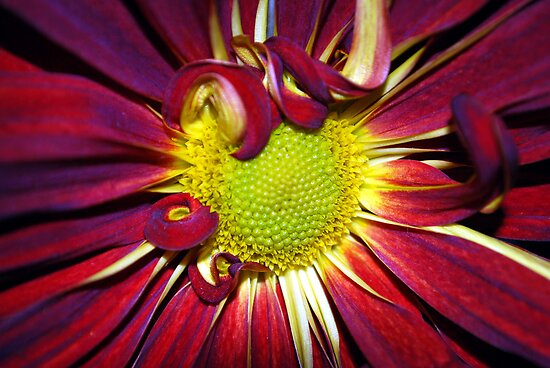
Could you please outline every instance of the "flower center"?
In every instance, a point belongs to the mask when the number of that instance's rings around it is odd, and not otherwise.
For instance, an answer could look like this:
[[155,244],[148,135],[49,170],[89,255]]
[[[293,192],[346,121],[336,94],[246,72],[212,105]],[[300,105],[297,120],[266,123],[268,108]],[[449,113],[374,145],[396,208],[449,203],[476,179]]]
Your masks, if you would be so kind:
[[208,240],[214,251],[229,252],[243,261],[259,262],[277,273],[293,267],[311,265],[321,251],[334,245],[347,231],[346,225],[358,207],[356,197],[361,177],[361,164],[364,160],[355,145],[351,129],[341,122],[328,119],[321,129],[309,131],[283,123],[272,132],[269,143],[256,158],[243,162],[230,156],[231,150],[215,132],[214,124],[210,130],[205,123],[204,134],[194,143],[188,142],[188,147],[197,161],[182,180],[185,190],[218,213],[220,220],[217,232]]

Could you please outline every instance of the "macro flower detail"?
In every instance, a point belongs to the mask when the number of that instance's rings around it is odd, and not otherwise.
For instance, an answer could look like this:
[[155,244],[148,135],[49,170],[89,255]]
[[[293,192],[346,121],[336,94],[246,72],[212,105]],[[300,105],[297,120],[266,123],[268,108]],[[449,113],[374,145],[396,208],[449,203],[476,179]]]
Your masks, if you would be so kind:
[[549,156],[550,57],[545,44],[549,29],[550,5],[544,1],[367,0],[347,1],[230,0],[140,0],[136,1],[0,0],[1,37],[0,60],[0,274],[0,365],[5,366],[63,366],[304,367],[550,366],[550,269],[542,243],[550,240],[550,190],[545,169]]

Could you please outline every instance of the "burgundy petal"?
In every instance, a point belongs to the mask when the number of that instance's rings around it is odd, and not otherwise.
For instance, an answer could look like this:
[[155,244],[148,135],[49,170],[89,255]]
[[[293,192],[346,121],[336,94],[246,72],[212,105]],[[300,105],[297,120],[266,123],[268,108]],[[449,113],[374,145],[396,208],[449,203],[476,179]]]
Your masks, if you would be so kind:
[[281,367],[287,364],[290,366],[296,366],[297,362],[296,355],[292,341],[292,337],[283,299],[278,285],[274,285],[271,280],[265,279],[258,282],[256,290],[252,313],[251,324],[251,360],[256,363],[258,367]]
[[279,56],[275,53],[267,51],[268,59],[267,73],[269,77],[269,92],[284,116],[297,125],[307,128],[319,128],[323,123],[329,109],[323,104],[314,99],[297,94],[289,90],[283,83],[283,63]]
[[346,32],[340,35],[340,39],[344,37],[351,28],[355,7],[355,2],[347,0],[333,0],[331,1],[327,1],[325,7],[320,23],[323,26],[319,28],[319,32],[314,44],[313,57],[318,60],[329,44],[337,35],[342,29],[346,28]]
[[[255,23],[257,11],[259,3],[259,0],[239,0],[238,2],[240,14],[242,28],[244,35],[254,36],[255,32]],[[235,4],[235,2],[232,3]]]
[[550,84],[545,82],[550,72],[550,56],[545,46],[546,36],[550,31],[550,23],[546,21],[550,15],[550,3],[543,1],[531,5],[505,22],[484,39],[407,90],[375,112],[366,125],[369,133],[377,137],[392,138],[415,135],[446,126],[451,116],[449,101],[458,93],[467,93],[477,98],[491,111],[502,109],[515,103],[549,93]]
[[208,25],[211,1],[205,0],[193,0],[189,1],[173,0],[139,0],[138,2],[144,14],[162,37],[178,55],[183,61],[188,62],[203,59],[213,58],[210,46],[210,39]]
[[[144,229],[145,238],[150,242],[157,247],[168,250],[185,250],[196,246],[205,240],[214,233],[218,224],[218,214],[210,212],[210,207],[204,206],[196,199],[185,193],[174,194],[164,198],[153,205]],[[188,210],[188,214],[182,217],[170,218],[173,211],[180,210],[184,208]]]
[[135,312],[131,314],[131,319],[127,320],[120,328],[113,330],[110,336],[91,358],[86,358],[82,362],[82,366],[87,367],[120,367],[127,366],[138,347],[141,340],[146,332],[148,327],[152,320],[153,315],[166,287],[173,270],[169,268],[164,268],[160,276],[157,276],[141,299],[139,304],[135,308]]
[[185,367],[192,366],[196,360],[206,340],[217,310],[217,306],[204,303],[195,293],[192,287],[188,283],[172,298],[153,327],[147,338],[136,363],[136,367],[163,367],[178,366]]
[[146,109],[123,98],[96,84],[81,78],[41,73],[2,73],[0,88],[0,161],[2,165],[3,179],[0,184],[0,215],[4,216],[38,210],[63,210],[98,204],[139,190],[146,186],[169,177],[176,160],[172,155],[162,154],[177,149],[164,131],[163,123]]
[[[212,258],[210,268],[211,274],[215,284],[213,285],[204,279],[195,263],[189,265],[189,278],[194,290],[200,298],[209,303],[216,304],[220,302],[228,296],[236,287],[239,280],[239,275],[242,270],[247,270],[259,272],[269,272],[268,268],[256,262],[249,262],[243,263],[237,257],[230,254],[221,252],[215,254]],[[230,265],[228,269],[228,274],[220,276],[216,260],[220,257],[224,258]]]
[[400,0],[395,0],[390,13],[391,37],[394,46],[406,41],[425,37],[449,28],[467,19],[486,4],[488,0]]
[[197,80],[202,83],[222,77],[229,82],[237,93],[231,96],[242,104],[243,109],[231,106],[235,111],[245,122],[245,129],[242,146],[232,155],[242,161],[256,156],[267,143],[271,130],[271,112],[270,99],[263,86],[260,78],[250,69],[233,64],[211,61],[205,61],[189,64],[180,69],[175,77],[171,82],[166,91],[163,108],[163,115],[170,127],[180,130],[180,119],[185,99]]
[[281,0],[276,2],[276,6],[277,24],[276,28],[279,36],[286,37],[290,39],[303,50],[306,48],[309,39],[312,33],[320,11],[321,9],[322,1],[318,0],[305,0],[301,1],[287,0]]
[[54,298],[79,284],[87,278],[107,267],[131,252],[142,242],[136,242],[131,244],[109,250],[78,263],[14,287],[5,291],[0,294],[0,298],[2,302],[0,306],[0,316],[3,320],[8,316],[17,312],[28,308],[32,305],[41,303],[48,299]]
[[466,96],[460,95],[453,100],[453,110],[456,116],[458,131],[472,159],[476,175],[465,184],[455,182],[437,169],[417,161],[407,160],[392,161],[373,167],[373,186],[365,188],[362,194],[362,202],[368,209],[389,219],[404,223],[423,226],[452,223],[464,218],[484,208],[492,199],[508,190],[517,165],[516,150],[511,138],[505,130],[501,121],[487,112],[474,100]]
[[90,64],[123,85],[146,96],[160,100],[164,89],[174,72],[150,43],[128,11],[120,1],[99,1],[86,0],[75,2],[68,0],[41,1],[33,0],[24,2],[7,0],[1,2],[41,32],[71,51]]
[[518,147],[520,164],[528,164],[544,160],[550,158],[550,125],[547,123],[550,118],[550,95],[522,102],[503,112],[505,122],[507,125],[515,143]]
[[548,329],[550,312],[548,308],[550,297],[550,287],[548,280],[508,258],[470,241],[456,237],[389,225],[365,220],[361,226],[361,235],[380,259],[410,288],[439,312],[478,337],[504,350],[518,354],[529,360],[544,365],[550,360],[550,335]]
[[238,367],[247,368],[249,345],[249,325],[250,285],[245,284],[241,284],[238,290],[231,297],[224,306],[221,314],[209,336],[208,340],[202,348],[200,356],[196,363],[197,367]]
[[500,225],[495,235],[503,238],[525,240],[550,241],[550,184],[546,184],[528,187],[515,188],[510,191],[503,202],[502,211],[504,216]]
[[27,62],[12,54],[6,50],[0,48],[0,71],[22,72],[35,71],[40,71],[40,69],[32,64]]
[[371,365],[378,367],[393,367],[416,366],[420,367],[454,365],[454,357],[438,334],[425,322],[419,314],[404,308],[397,304],[392,304],[369,293],[349,279],[335,267],[330,264],[323,268],[326,278],[327,286],[344,321],[355,341]]
[[21,229],[7,234],[0,237],[0,271],[4,272],[18,268],[57,263],[106,248],[121,246],[139,241],[144,239],[143,231],[145,222],[149,213],[149,204],[132,204],[123,210],[108,209],[108,211],[95,214],[74,214],[74,219],[53,221]]
[[120,324],[142,294],[156,264],[156,259],[152,259],[129,275],[122,274],[111,280],[102,282],[101,285],[91,285],[33,306],[0,322],[0,357],[2,366],[36,366],[40,365],[69,366],[85,355],[96,346]]

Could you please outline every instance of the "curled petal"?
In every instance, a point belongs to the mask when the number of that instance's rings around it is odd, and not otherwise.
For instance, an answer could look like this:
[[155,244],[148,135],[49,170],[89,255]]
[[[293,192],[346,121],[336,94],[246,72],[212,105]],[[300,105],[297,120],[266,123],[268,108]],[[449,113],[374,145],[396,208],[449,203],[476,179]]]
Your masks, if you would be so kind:
[[144,231],[146,238],[156,247],[168,250],[183,250],[191,248],[197,245],[208,238],[215,230],[218,224],[218,214],[210,212],[210,207],[206,206],[202,206],[200,202],[186,193],[181,193],[168,196],[159,201],[152,206],[151,213],[146,223]]
[[263,86],[260,78],[252,70],[233,64],[211,61],[202,61],[189,64],[180,69],[167,88],[164,100],[163,115],[169,126],[173,128],[186,130],[186,125],[195,120],[198,113],[207,103],[211,103],[218,113],[218,125],[223,135],[233,144],[242,141],[242,146],[232,155],[241,160],[245,160],[255,157],[267,143],[272,125],[270,99]]
[[471,157],[475,173],[474,177],[466,183],[459,183],[449,178],[439,170],[420,162],[409,160],[399,160],[374,166],[361,193],[361,201],[368,209],[389,219],[408,224],[423,226],[445,224],[455,222],[482,210],[491,203],[491,209],[498,204],[509,187],[517,166],[517,151],[501,120],[487,112],[476,100],[461,94],[453,100],[453,110],[455,114],[458,131]]
[[[207,302],[216,304],[220,302],[230,294],[237,284],[239,274],[241,270],[249,270],[259,272],[269,272],[268,268],[256,262],[249,262],[243,263],[236,257],[228,253],[217,253],[212,258],[210,267],[215,286],[206,281],[201,274],[196,264],[189,265],[189,278],[194,290],[200,298]],[[227,275],[220,276],[217,264],[217,260],[220,256],[230,263]]]
[[365,88],[374,88],[382,84],[385,80],[389,71],[391,55],[391,43],[389,35],[388,16],[386,2],[383,0],[358,0],[356,3],[356,11],[353,38],[350,52],[342,74],[355,83]]

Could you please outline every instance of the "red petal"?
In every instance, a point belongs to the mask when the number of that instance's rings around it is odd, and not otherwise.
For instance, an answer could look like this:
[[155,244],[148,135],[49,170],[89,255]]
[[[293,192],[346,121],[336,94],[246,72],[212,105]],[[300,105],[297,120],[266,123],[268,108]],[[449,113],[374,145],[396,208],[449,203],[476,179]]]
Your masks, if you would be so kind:
[[180,57],[184,61],[189,62],[202,59],[207,59],[213,57],[210,45],[210,39],[208,25],[211,1],[197,0],[186,1],[174,0],[139,0],[138,2],[144,14],[162,37]]
[[102,281],[99,285],[86,287],[52,299],[21,312],[0,323],[0,354],[2,366],[36,366],[40,365],[69,366],[92,350],[120,324],[135,304],[142,293],[156,264],[156,259],[152,259],[131,275],[119,275],[114,279]]
[[163,108],[163,115],[169,125],[179,130],[181,114],[185,99],[198,78],[207,77],[214,80],[218,77],[224,77],[234,88],[239,96],[232,96],[238,98],[244,107],[243,111],[238,111],[244,118],[246,127],[242,145],[238,151],[232,155],[241,160],[249,159],[257,155],[267,143],[271,130],[271,118],[270,99],[262,84],[261,79],[252,71],[247,68],[233,64],[211,61],[204,61],[189,64],[180,69],[175,77],[171,82],[166,91]]
[[[219,219],[217,213],[210,213],[210,207],[204,206],[197,200],[186,193],[180,193],[171,195],[159,201],[152,206],[151,212],[145,226],[144,233],[147,240],[157,247],[168,250],[185,250],[196,246],[208,238],[216,229]],[[171,211],[183,208],[182,207],[189,209],[189,214],[180,219],[174,220],[170,218]]]
[[188,367],[194,364],[207,338],[218,307],[201,301],[188,283],[172,298],[155,324],[147,338],[136,363],[137,367],[169,367],[173,366]]
[[86,215],[73,214],[74,219],[47,222],[12,232],[0,237],[0,270],[3,272],[14,269],[62,262],[71,259],[106,248],[126,245],[144,239],[143,232],[145,222],[149,213],[149,204],[128,204],[128,208],[124,210],[107,209],[107,212],[92,214],[89,209]]
[[396,0],[391,8],[390,16],[391,34],[391,38],[394,46],[408,40],[416,39],[425,37],[449,28],[464,21],[485,5],[488,0]]
[[543,1],[530,6],[505,22],[488,36],[456,58],[431,74],[375,113],[366,125],[369,133],[378,137],[393,138],[415,135],[446,126],[451,116],[449,101],[457,94],[464,93],[473,95],[492,111],[504,108],[518,102],[546,94],[550,91],[550,83],[546,83],[550,70],[550,56],[545,45],[546,39],[545,35],[550,33],[550,23],[546,21],[550,16],[550,3]]
[[0,93],[0,118],[3,128],[0,134],[0,161],[4,162],[0,212],[3,216],[34,210],[57,210],[77,208],[96,204],[134,192],[167,177],[176,159],[157,151],[170,151],[175,149],[159,120],[145,108],[124,99],[104,88],[82,78],[42,73],[6,73],[1,76]]
[[[466,96],[460,95],[453,100],[453,110],[456,116],[457,125],[464,144],[471,156],[476,175],[465,184],[457,184],[440,171],[420,162],[408,160],[399,160],[379,165],[379,176],[373,185],[364,191],[362,201],[368,209],[389,219],[403,223],[423,226],[446,224],[458,221],[482,209],[497,195],[508,190],[517,162],[515,147],[499,119],[492,116],[474,100]],[[376,165],[372,170],[377,170]]]
[[506,196],[502,206],[502,211],[504,216],[500,225],[495,235],[504,238],[524,240],[550,241],[550,184],[531,186],[532,187],[515,188]]
[[[195,263],[189,265],[189,278],[193,288],[199,297],[209,303],[217,304],[227,297],[237,285],[239,279],[239,275],[242,270],[247,270],[259,272],[269,272],[268,268],[256,262],[249,262],[243,263],[236,257],[228,253],[224,253],[220,252],[215,254],[212,258],[210,268],[215,285],[211,284],[204,279],[200,273]],[[228,274],[220,277],[217,262],[218,257],[224,258],[230,265],[228,269]]]
[[[196,363],[196,367],[247,367],[248,355],[249,331],[249,307],[250,285],[245,284],[241,284],[239,288],[223,307],[223,311],[211,333],[208,340],[203,347],[199,358]],[[257,361],[253,363],[257,366]]]
[[[329,44],[337,34],[342,29],[348,24],[351,24],[354,15],[355,7],[355,2],[347,0],[333,0],[325,6],[323,17],[321,19],[320,24],[322,24],[318,32],[319,32],[314,44],[313,57],[317,59],[319,58]],[[342,39],[348,32],[344,32],[340,37]],[[348,25],[348,31],[352,28]]]
[[0,48],[0,71],[19,72],[40,71],[39,68],[21,59],[7,51]]
[[305,49],[311,34],[312,34],[319,11],[320,13],[322,1],[316,0],[304,0],[300,1],[288,0],[281,0],[276,2],[276,7],[277,23],[276,28],[279,36],[286,37],[290,39],[303,50]]
[[478,337],[504,350],[519,354],[525,358],[544,365],[550,358],[550,335],[547,327],[550,323],[550,312],[548,308],[550,297],[550,288],[547,280],[508,258],[470,241],[450,236],[366,221],[362,227],[362,236],[380,259],[410,288],[439,312]]
[[268,59],[268,68],[266,72],[269,77],[269,91],[273,99],[281,111],[289,120],[298,125],[307,128],[319,128],[323,123],[328,111],[327,107],[323,104],[311,98],[299,95],[289,90],[283,83],[283,63],[279,56],[273,52],[267,51]]
[[97,352],[92,358],[86,358],[82,362],[84,367],[123,367],[128,365],[147,329],[150,324],[158,303],[173,271],[169,268],[165,268],[160,276],[156,277],[152,285],[148,286],[148,291],[137,306],[135,311],[123,326],[123,328],[113,330],[110,336]]
[[436,332],[426,323],[418,313],[414,313],[402,307],[398,304],[391,304],[367,292],[349,279],[334,266],[328,264],[322,266],[326,277],[327,286],[342,317],[357,344],[371,365],[382,367],[393,367],[416,366],[422,367],[451,365],[455,362],[453,356]]
[[270,280],[260,280],[257,285],[252,314],[251,339],[251,361],[256,363],[257,367],[281,367],[285,365],[293,366],[297,366],[297,361],[288,319],[285,313],[285,308],[283,300],[278,289],[278,285],[273,285]]
[[511,109],[506,111],[505,121],[509,129],[514,141],[518,148],[520,164],[525,165],[550,158],[550,127],[548,123],[549,117],[550,95],[535,99],[533,99],[517,105]]
[[41,303],[48,299],[56,297],[60,294],[72,288],[82,281],[112,264],[134,250],[142,242],[137,242],[128,245],[106,251],[98,255],[76,264],[17,286],[3,292],[0,296],[2,302],[0,305],[0,316],[3,319],[10,315],[28,308],[32,305]]
[[25,2],[6,0],[3,4],[43,33],[110,77],[127,87],[146,96],[160,100],[163,94],[163,90],[174,73],[172,69],[156,51],[126,8],[119,1],[101,2],[85,0],[76,3],[70,0],[42,1],[32,0]]

